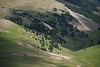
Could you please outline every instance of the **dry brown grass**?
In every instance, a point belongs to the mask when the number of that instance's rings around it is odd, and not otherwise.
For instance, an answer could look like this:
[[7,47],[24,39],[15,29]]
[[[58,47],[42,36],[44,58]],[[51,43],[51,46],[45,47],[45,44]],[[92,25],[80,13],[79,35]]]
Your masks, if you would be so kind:
[[62,10],[66,10],[65,6],[62,4],[54,0],[1,0],[0,2],[0,6],[13,8],[22,9],[30,10],[43,11],[52,11],[53,8],[62,9]]

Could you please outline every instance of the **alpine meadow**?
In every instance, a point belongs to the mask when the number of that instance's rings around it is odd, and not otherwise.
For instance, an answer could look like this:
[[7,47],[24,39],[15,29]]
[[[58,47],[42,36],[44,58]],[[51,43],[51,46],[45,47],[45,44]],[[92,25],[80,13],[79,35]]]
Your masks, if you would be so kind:
[[100,67],[100,0],[0,0],[0,67]]

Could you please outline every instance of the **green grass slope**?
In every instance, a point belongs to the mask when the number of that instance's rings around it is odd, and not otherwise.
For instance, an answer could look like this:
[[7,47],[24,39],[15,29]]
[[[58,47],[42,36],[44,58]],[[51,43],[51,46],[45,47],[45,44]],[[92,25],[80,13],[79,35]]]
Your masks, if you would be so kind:
[[[71,51],[68,49],[64,48],[64,46],[60,45],[61,51],[55,48],[52,49],[54,49],[52,53],[49,53],[48,46],[45,45],[47,51],[42,51],[42,50],[37,48],[37,46],[41,46],[42,45],[38,39],[40,39],[40,37],[35,35],[35,33],[32,33],[28,31],[26,32],[23,27],[20,26],[12,22],[2,18],[9,15],[13,15],[10,13],[9,14],[10,8],[14,8],[18,9],[27,10],[43,11],[53,11],[54,7],[55,8],[59,9],[57,11],[59,14],[61,11],[62,10],[66,10],[66,7],[62,4],[54,0],[1,0],[0,3],[0,17],[3,17],[1,18],[0,19],[0,67],[100,67],[100,63],[99,65],[100,59],[100,45],[99,45],[84,49],[77,51]],[[100,34],[99,36],[100,31],[99,30],[97,31],[93,31],[87,32],[91,35],[89,35],[89,39],[84,39],[83,41],[87,42],[93,39],[94,40],[95,38],[94,44],[96,45],[97,43],[96,41],[100,39]],[[68,47],[72,48],[74,47],[72,41],[73,43],[75,39],[74,38],[66,37],[65,39],[69,40],[68,41]],[[75,44],[76,46],[82,44],[82,40],[78,39],[80,40],[76,40]],[[65,57],[69,58],[71,59],[66,59]],[[49,41],[48,39],[48,44],[50,44]],[[33,37],[34,35],[34,39]],[[87,43],[86,45],[88,45]],[[77,48],[79,48],[78,46]]]
[[[53,53],[58,55],[62,55],[70,57],[72,59],[66,59],[59,56],[56,56],[48,54],[49,53],[38,49],[37,48],[38,45],[41,45],[38,40],[36,40],[33,38],[29,37],[30,33],[31,32],[26,32],[23,28],[14,23],[4,19],[0,19],[0,67],[45,67],[43,66],[50,67],[90,67],[88,66],[93,67],[100,67],[99,62],[100,62],[99,58],[100,60],[100,45],[91,47],[86,49],[87,50],[74,51],[74,52],[62,47],[63,46],[59,46],[63,49],[60,51],[59,51],[56,49],[54,49]],[[61,54],[56,54],[59,52]],[[91,34],[95,35],[94,33]]]
[[[39,41],[34,39],[34,38],[29,37],[30,32],[26,32],[26,31],[16,24],[13,23],[9,21],[4,19],[0,19],[0,66],[3,67],[14,67],[12,66],[19,67],[45,67],[43,66],[50,67],[57,67],[66,66],[70,66],[74,67],[73,66],[77,65],[77,63],[72,63],[75,61],[71,62],[71,60],[66,59],[54,56],[51,55],[46,52],[45,52],[36,48],[38,47],[36,46],[40,45]],[[57,51],[56,49],[55,51]],[[57,58],[59,59],[56,59]],[[63,60],[60,60],[61,59]]]
[[100,60],[100,45],[96,46],[95,46],[85,49],[87,50],[81,50],[74,53],[75,59],[76,61],[82,64],[82,67],[100,67],[100,62],[99,64]]

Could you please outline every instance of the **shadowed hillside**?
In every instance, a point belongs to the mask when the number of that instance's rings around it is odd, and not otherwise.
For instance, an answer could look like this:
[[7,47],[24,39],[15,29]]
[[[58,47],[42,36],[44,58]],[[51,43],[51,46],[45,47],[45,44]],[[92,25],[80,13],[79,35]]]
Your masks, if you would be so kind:
[[[0,19],[0,26],[1,24],[0,29],[0,63],[1,61],[0,66],[3,67],[14,67],[12,66],[17,67],[45,67],[43,66],[52,67],[87,67],[89,66],[94,67],[94,66],[98,67],[100,66],[99,63],[99,58],[100,60],[99,54],[100,48],[99,48],[100,46],[95,46],[88,48],[84,50],[83,48],[83,50],[75,51],[74,52],[62,47],[63,46],[59,45],[61,49],[61,51],[54,48],[54,51],[51,53],[47,52],[49,51],[44,51],[39,48],[41,47],[37,48],[37,46],[41,46],[41,44],[38,40],[34,39],[39,37],[33,33],[27,31],[26,33],[25,29],[12,22],[5,19]],[[30,33],[32,37],[34,34],[34,38],[28,36],[30,36]],[[59,51],[59,55],[58,53]]]

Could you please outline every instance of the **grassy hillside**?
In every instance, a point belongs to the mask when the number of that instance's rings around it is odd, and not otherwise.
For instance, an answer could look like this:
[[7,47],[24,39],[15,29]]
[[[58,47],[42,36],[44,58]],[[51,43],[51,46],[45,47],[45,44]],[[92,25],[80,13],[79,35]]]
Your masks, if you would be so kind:
[[[12,66],[17,67],[45,67],[43,66],[50,67],[89,67],[87,66],[96,67],[94,66],[98,67],[100,66],[99,64],[100,60],[99,62],[100,56],[99,58],[100,52],[99,54],[100,50],[100,46],[99,45],[97,46],[92,47],[85,49],[87,50],[74,51],[74,52],[67,49],[59,45],[60,46],[62,50],[61,51],[54,48],[53,54],[50,55],[47,50],[47,52],[41,50],[36,47],[41,45],[38,40],[35,39],[30,37],[30,33],[32,34],[31,32],[27,32],[21,27],[14,23],[4,19],[0,19],[0,26],[1,24],[0,31],[0,66],[3,67],[14,67]],[[61,57],[61,55],[68,57],[72,58],[70,59],[68,59]],[[60,54],[56,54],[59,52]],[[35,37],[37,37],[36,35]],[[60,55],[58,56],[56,55]]]
[[[83,15],[87,17],[100,24],[100,21],[99,16],[100,18],[99,12],[100,10],[97,8],[100,7],[100,3],[99,5],[100,1],[98,0],[56,0],[58,1],[64,4],[65,4],[66,8],[67,7],[73,11],[74,11]],[[95,15],[95,13],[96,13],[96,14]]]
[[[84,11],[82,11],[78,8],[76,7],[81,7],[76,5],[72,4],[74,5],[68,3],[67,4],[65,0],[64,3],[68,8],[70,8],[72,10],[76,9],[78,12],[79,13],[81,12],[82,13],[80,14],[78,14],[74,12],[74,15],[73,13],[68,10],[70,9],[67,9],[64,5],[59,2],[58,2],[55,0],[33,0],[35,1],[31,0],[27,0],[29,1],[25,0],[24,1],[22,0],[1,0],[0,5],[1,8],[0,9],[1,10],[0,15],[1,15],[0,18],[2,16],[3,18],[6,14],[6,16],[10,14],[9,13],[10,9],[8,8],[11,8],[23,10],[32,10],[40,12],[39,11],[45,12],[49,11],[54,13],[58,13],[59,14],[64,13],[68,11],[79,23],[78,23],[75,21],[71,21],[71,25],[72,24],[76,27],[77,26],[79,30],[85,31],[89,30],[88,31],[92,29],[97,29],[99,26],[100,28],[100,26],[91,20],[89,18],[92,17],[92,19],[97,19],[100,17],[98,15],[97,18],[96,18],[92,16],[91,17],[92,14],[87,14],[86,12],[85,16],[87,15],[89,15],[91,16],[90,17],[87,16],[87,17],[82,16],[85,15],[84,14]],[[99,11],[94,11],[93,9],[93,12],[97,14]],[[76,2],[75,2],[76,4],[78,3]],[[92,22],[94,23],[89,23]],[[62,1],[64,0],[60,0]],[[84,4],[83,2],[82,4]],[[86,10],[88,10],[87,8]],[[83,14],[83,15],[80,15],[82,14]],[[97,21],[99,20],[95,20]],[[80,4],[80,1],[79,2]],[[86,3],[87,5],[87,2]],[[73,8],[74,7],[76,8]]]
[[[100,45],[96,46],[95,46],[85,49],[87,50],[79,50],[81,51],[74,52],[75,58],[76,61],[80,63],[84,63],[82,65],[82,67],[90,67],[88,66],[93,67],[99,67],[100,66],[99,62],[100,62],[99,58],[100,60],[100,55],[99,57],[100,53],[99,54],[100,50]],[[76,60],[76,58],[77,58],[77,59]],[[97,61],[97,59],[98,59],[98,60]]]
[[[100,27],[99,29],[100,25],[98,24],[97,24],[88,18],[94,17],[94,20],[96,17],[96,21],[100,21],[98,20],[99,14],[98,17],[91,13],[92,10],[98,12],[100,9],[99,7],[95,7],[95,5],[98,6],[100,4],[96,5],[98,0],[95,1],[93,0],[84,1],[86,0],[80,0],[78,5],[78,0],[74,1],[75,0],[58,0],[63,3],[62,5],[61,3],[60,3],[55,0],[0,0],[0,67],[100,67]],[[79,13],[72,12],[75,11]],[[86,17],[82,16],[84,15],[88,17]],[[89,5],[94,4],[91,6]],[[77,27],[78,25],[79,27],[79,28]],[[63,5],[64,4],[65,4],[65,6]],[[75,25],[76,23],[76,27]],[[97,29],[98,27],[98,31]]]
[[[19,9],[30,10],[43,11],[41,12],[46,11],[52,11],[54,7],[55,8],[65,10],[66,10],[65,6],[62,4],[54,0],[1,0],[0,3],[1,8],[2,7],[6,7]],[[58,13],[60,12],[61,13],[59,10]]]
[[[57,64],[59,65],[61,65],[57,63],[53,63],[52,60],[54,59],[50,59],[49,61],[48,57],[50,57],[49,54],[47,54],[44,52],[38,49],[37,48],[38,45],[40,45],[38,40],[33,39],[35,38],[27,37],[29,36],[29,32],[27,32],[19,26],[18,25],[4,19],[1,19],[0,21],[0,25],[2,25],[2,27],[0,29],[0,63],[1,61],[0,66],[3,67],[7,66],[10,67],[14,67],[12,66],[19,67],[33,67],[31,66],[38,67],[42,67],[47,66],[49,67],[53,65],[55,66],[56,65],[57,67]],[[11,55],[15,53],[29,53],[36,54],[31,56],[23,55],[18,55],[20,56],[13,55]],[[28,45],[25,44],[29,44],[31,46],[33,47],[29,47]],[[45,59],[46,58],[48,59]]]
[[[52,40],[50,41],[54,43],[49,43],[55,46],[54,47],[58,48],[57,43],[61,44],[65,47],[71,50],[78,50],[83,49],[88,47],[92,44],[91,40],[94,40],[93,45],[97,45],[97,41],[99,41],[99,39],[94,39],[94,37],[89,34],[88,32],[80,31],[76,28],[78,27],[73,27],[75,26],[71,25],[71,22],[72,20],[74,24],[74,21],[79,25],[76,19],[71,16],[68,12],[65,12],[65,14],[59,15],[55,13],[48,12],[44,13],[34,11],[26,10],[19,10],[13,9],[9,12],[12,13],[12,16],[7,16],[6,19],[10,20],[26,28],[26,30],[32,30],[33,32],[35,31],[39,32],[36,34],[38,35],[42,33],[45,34],[46,39]],[[92,24],[92,22],[91,23],[92,25],[90,25],[90,21],[88,25],[87,23],[87,25],[92,27],[92,26],[93,24],[93,29],[94,28],[98,27],[99,25],[95,23]],[[82,18],[78,19],[81,21]],[[95,36],[95,38],[96,38],[99,36]],[[80,25],[83,26],[83,24]],[[82,22],[84,19],[83,17],[83,19]],[[50,37],[47,36],[49,35]],[[79,15],[78,17],[80,17]]]

